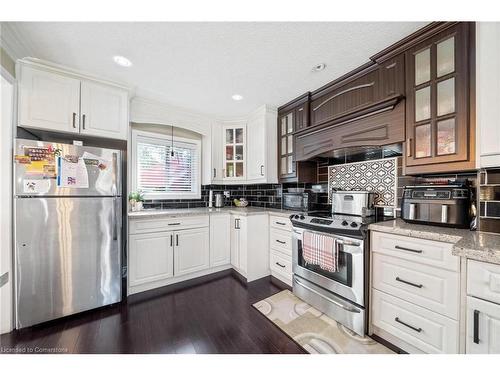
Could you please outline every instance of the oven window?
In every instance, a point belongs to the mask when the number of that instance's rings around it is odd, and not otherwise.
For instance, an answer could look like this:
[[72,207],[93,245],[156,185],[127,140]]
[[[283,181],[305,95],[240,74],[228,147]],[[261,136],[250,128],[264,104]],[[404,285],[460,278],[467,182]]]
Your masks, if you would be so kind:
[[288,194],[284,194],[284,207],[288,208],[304,210],[307,207],[304,207],[305,204],[303,195]]
[[302,254],[302,242],[300,239],[298,242],[298,265],[311,271],[338,282],[349,287],[352,287],[352,254],[339,251],[339,260],[338,258],[339,272],[330,272],[323,269],[318,266],[319,265],[308,264],[305,262]]

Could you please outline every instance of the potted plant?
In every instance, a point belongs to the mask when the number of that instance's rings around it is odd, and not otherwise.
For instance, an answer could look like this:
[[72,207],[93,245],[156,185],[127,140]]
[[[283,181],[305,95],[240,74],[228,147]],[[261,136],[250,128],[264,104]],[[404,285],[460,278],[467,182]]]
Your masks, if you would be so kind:
[[140,191],[136,191],[138,192],[131,192],[129,195],[129,202],[131,206],[131,210],[135,212],[135,211],[139,211],[143,209],[143,205],[144,197],[143,193]]

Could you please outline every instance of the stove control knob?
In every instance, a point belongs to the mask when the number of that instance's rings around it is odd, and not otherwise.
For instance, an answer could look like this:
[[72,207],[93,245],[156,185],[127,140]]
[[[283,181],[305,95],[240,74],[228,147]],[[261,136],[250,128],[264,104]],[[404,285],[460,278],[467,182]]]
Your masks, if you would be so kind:
[[359,225],[355,222],[351,222],[350,226],[353,228],[355,228]]
[[347,226],[348,224],[349,223],[345,220],[343,221],[342,221],[341,225],[343,226]]
[[305,218],[305,216],[304,215],[300,215],[300,220],[304,220]]

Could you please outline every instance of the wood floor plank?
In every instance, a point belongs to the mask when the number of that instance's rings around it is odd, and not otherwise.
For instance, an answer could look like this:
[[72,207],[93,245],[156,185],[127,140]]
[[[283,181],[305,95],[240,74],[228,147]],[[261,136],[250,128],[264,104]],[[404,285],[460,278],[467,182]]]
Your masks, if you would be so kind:
[[0,347],[5,348],[62,348],[69,353],[175,353],[179,354],[190,353],[210,354],[215,353],[253,354],[262,353],[305,353],[303,349],[256,310],[252,304],[282,290],[282,286],[275,285],[267,278],[245,285],[231,275],[223,277],[184,289],[173,291],[160,289],[142,298],[134,298],[115,305],[87,312],[0,336]]

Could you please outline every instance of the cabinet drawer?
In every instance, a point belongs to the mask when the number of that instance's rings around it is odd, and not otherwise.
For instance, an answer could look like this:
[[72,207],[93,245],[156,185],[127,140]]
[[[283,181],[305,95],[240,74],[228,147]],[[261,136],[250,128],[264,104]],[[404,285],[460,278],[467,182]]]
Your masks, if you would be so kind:
[[274,216],[270,216],[270,224],[272,228],[274,228],[292,231],[292,227],[290,219],[288,217]]
[[202,216],[169,217],[158,218],[136,219],[131,219],[129,226],[129,233],[132,234],[149,233],[167,230],[178,230],[209,226],[209,218],[207,214]]
[[460,259],[456,256],[452,255],[453,244],[409,237],[372,231],[372,244],[371,246],[372,252],[384,254],[420,263],[447,269],[453,271],[458,271]]
[[282,275],[286,278],[291,280],[292,276],[292,263],[291,258],[284,256],[280,253],[273,250],[271,250],[270,257],[270,267],[271,271],[276,272],[281,275]]
[[372,313],[372,324],[377,327],[397,337],[411,345],[427,353],[439,353],[454,354],[458,353],[458,331],[459,327],[458,322],[436,313],[376,290],[373,290]]
[[455,272],[445,270],[397,258],[375,253],[373,256],[373,287],[379,290],[420,306],[447,316],[458,321],[459,313],[459,274]]
[[500,265],[499,265],[471,260],[467,260],[467,294],[476,297],[500,304]]
[[292,233],[287,231],[279,230],[271,228],[270,233],[270,248],[276,250],[283,252],[286,255],[292,257]]

